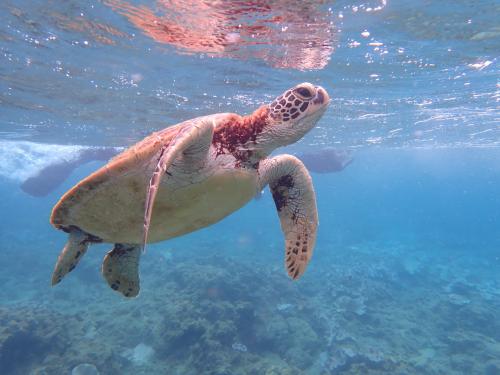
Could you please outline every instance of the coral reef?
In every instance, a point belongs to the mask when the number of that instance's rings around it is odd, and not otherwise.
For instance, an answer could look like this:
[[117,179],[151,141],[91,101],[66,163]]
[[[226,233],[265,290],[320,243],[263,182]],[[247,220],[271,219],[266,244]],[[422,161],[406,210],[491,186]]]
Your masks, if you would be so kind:
[[46,311],[15,307],[11,308],[3,306],[0,310],[0,373],[5,374],[22,374],[27,372],[31,364],[41,363],[48,354],[52,351],[57,353],[64,351],[64,344],[69,338],[61,327],[52,322],[62,318],[56,314],[52,315]]
[[114,375],[165,373],[166,368],[174,375],[249,375],[273,374],[280,375],[387,374],[400,373],[441,374],[480,373],[490,375],[498,373],[500,366],[500,325],[494,313],[500,308],[500,299],[497,289],[498,277],[485,272],[485,279],[473,280],[458,265],[444,269],[416,249],[414,259],[401,263],[403,246],[379,249],[376,244],[362,244],[354,248],[339,250],[323,266],[321,261],[298,283],[292,283],[275,263],[276,258],[233,256],[229,250],[220,249],[217,255],[188,248],[181,252],[169,251],[167,256],[152,249],[144,259],[143,291],[137,300],[123,300],[99,281],[98,269],[102,254],[89,254],[86,265],[57,289],[41,287],[36,274],[27,276],[34,296],[3,304],[0,310],[0,373],[10,375],[83,373]]
[[303,371],[312,360],[320,343],[318,335],[305,320],[293,316],[283,317],[266,302],[265,296],[278,300],[280,294],[269,289],[269,280],[264,280],[257,272],[224,258],[214,257],[180,264],[171,271],[171,279],[174,284],[160,293],[160,298],[170,301],[165,308],[165,316],[154,331],[157,353],[170,363],[190,363],[197,373],[216,374],[231,374],[264,373],[262,360],[273,354],[283,361],[278,368],[291,373]]

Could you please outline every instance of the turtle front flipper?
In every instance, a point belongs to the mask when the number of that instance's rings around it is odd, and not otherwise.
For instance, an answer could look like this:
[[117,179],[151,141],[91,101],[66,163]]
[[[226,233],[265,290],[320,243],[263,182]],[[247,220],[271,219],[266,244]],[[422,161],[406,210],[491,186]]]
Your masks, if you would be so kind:
[[58,284],[66,274],[72,271],[86,252],[90,243],[95,242],[101,242],[98,238],[92,236],[75,227],[72,227],[69,232],[69,239],[59,256],[53,273],[51,283],[54,285]]
[[138,295],[140,289],[139,272],[138,274],[141,249],[139,245],[123,244],[115,244],[114,248],[106,254],[102,266],[102,273],[107,282],[112,289],[121,293],[127,297],[134,297]]
[[293,279],[298,279],[304,272],[312,256],[316,240],[316,235],[318,223],[318,217],[316,203],[316,199],[311,177],[302,162],[296,157],[289,155],[281,155],[274,158],[262,161],[259,168],[260,182],[261,189],[269,184],[279,216],[285,237],[285,265],[289,276]]
[[144,216],[144,226],[142,248],[145,249],[154,203],[160,184],[162,177],[167,173],[167,169],[171,166],[173,162],[181,156],[183,156],[190,162],[185,164],[189,164],[191,169],[201,168],[206,160],[206,157],[211,144],[215,124],[212,118],[210,116],[197,118],[185,124],[181,127],[176,135],[166,144],[161,149],[155,169],[150,180],[146,200]]

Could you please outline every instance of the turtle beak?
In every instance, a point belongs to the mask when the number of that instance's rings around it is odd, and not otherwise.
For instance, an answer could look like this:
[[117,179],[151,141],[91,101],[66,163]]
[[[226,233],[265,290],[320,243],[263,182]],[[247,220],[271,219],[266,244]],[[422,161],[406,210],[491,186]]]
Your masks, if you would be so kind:
[[316,95],[314,99],[313,98],[313,103],[321,105],[322,104],[328,104],[330,100],[329,96],[326,90],[320,86],[317,86],[316,89]]

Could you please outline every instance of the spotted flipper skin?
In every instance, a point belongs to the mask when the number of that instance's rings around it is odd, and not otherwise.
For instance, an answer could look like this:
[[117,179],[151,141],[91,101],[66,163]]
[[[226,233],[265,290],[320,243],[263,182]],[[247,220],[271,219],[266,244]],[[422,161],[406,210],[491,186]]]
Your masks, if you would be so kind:
[[288,275],[293,279],[297,279],[302,276],[312,256],[316,240],[318,221],[316,199],[311,177],[302,162],[296,157],[289,155],[281,155],[262,162],[259,171],[261,188],[268,184],[270,188],[279,216],[282,230],[285,236],[285,265]]
[[102,266],[102,273],[107,282],[112,289],[122,294],[126,297],[136,297],[139,293],[140,288],[139,273],[139,261],[141,253],[141,245],[115,244],[114,248],[105,256]]
[[92,241],[86,233],[76,228],[70,230],[68,241],[59,256],[53,273],[51,283],[54,285],[58,284],[66,274],[72,271],[86,252],[89,245]]

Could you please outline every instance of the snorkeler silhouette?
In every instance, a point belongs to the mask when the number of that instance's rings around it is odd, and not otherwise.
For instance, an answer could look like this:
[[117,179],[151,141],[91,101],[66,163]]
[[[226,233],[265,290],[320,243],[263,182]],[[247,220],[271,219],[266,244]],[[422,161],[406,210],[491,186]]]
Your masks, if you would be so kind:
[[34,175],[27,178],[20,186],[23,191],[32,196],[38,197],[42,197],[47,195],[53,191],[65,181],[77,167],[93,161],[106,161],[120,152],[121,148],[101,147],[99,148],[89,148],[81,150],[76,158],[69,160],[62,159],[61,161],[51,164],[40,170]]
[[[95,161],[107,161],[114,156],[123,151],[123,148],[103,147],[83,148],[74,159],[68,160],[65,159],[48,165],[33,175],[24,180],[20,186],[23,191],[28,194],[35,197],[45,197],[56,189],[73,173],[75,169],[85,164]],[[327,147],[314,152],[310,152],[299,154],[296,156],[303,161],[309,171],[316,173],[329,173],[338,172],[342,170],[354,160],[350,151],[343,150]]]
[[345,168],[353,161],[352,152],[347,150],[342,150],[330,147],[319,149],[318,151],[302,153],[296,156],[306,165],[309,171],[317,173],[329,173],[342,171]]

